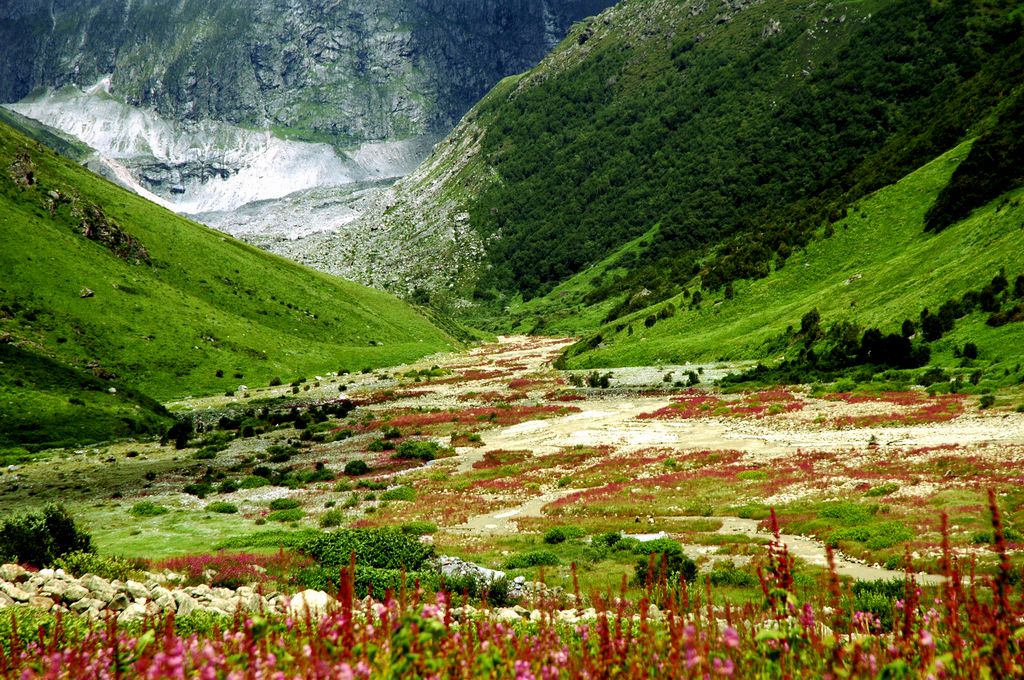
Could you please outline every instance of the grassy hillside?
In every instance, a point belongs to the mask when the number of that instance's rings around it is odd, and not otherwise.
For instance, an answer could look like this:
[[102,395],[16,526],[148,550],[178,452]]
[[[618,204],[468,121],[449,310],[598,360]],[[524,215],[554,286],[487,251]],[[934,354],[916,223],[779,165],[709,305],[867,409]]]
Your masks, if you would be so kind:
[[[264,385],[275,376],[285,381],[316,373],[392,365],[451,347],[453,340],[411,307],[386,294],[308,270],[183,219],[98,178],[6,126],[0,125],[0,231],[5,237],[0,253],[0,341],[17,349],[17,360],[5,361],[0,415],[7,440],[42,441],[46,427],[29,436],[12,436],[14,418],[25,419],[24,406],[42,399],[38,383],[17,378],[21,365],[49,363],[66,373],[59,381],[99,379],[105,385],[128,385],[158,400],[236,390],[241,384]],[[65,403],[63,409],[39,406],[34,423],[90,420]]]
[[[794,359],[804,347],[800,332],[802,317],[816,308],[823,334],[847,321],[862,330],[875,326],[885,333],[900,333],[903,320],[911,319],[921,332],[920,314],[926,307],[936,314],[944,302],[985,287],[1004,268],[1009,287],[997,297],[1004,312],[1024,302],[1014,288],[1017,275],[1024,275],[1024,207],[1024,188],[1001,196],[937,235],[923,231],[924,216],[971,148],[966,142],[888,188],[875,192],[852,207],[847,218],[821,230],[807,248],[794,253],[783,266],[761,280],[738,282],[726,292],[707,294],[695,305],[696,288],[600,327],[599,337],[593,335],[570,351],[572,367],[632,365],[743,358]],[[954,352],[972,341],[990,374],[1015,382],[1022,378],[1021,363],[1024,353],[1024,323],[1014,322],[993,328],[986,323],[992,313],[977,309],[955,322],[954,329],[929,344],[933,364],[954,364]]]

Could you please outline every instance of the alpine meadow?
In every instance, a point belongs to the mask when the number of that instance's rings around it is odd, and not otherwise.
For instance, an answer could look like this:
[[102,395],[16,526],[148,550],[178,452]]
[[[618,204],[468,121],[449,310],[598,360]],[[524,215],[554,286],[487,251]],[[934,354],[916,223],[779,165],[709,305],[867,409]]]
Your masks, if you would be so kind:
[[11,0],[0,7],[0,677],[16,678],[1007,678],[1024,676],[1024,7],[1017,0],[253,0],[243,6],[223,0]]

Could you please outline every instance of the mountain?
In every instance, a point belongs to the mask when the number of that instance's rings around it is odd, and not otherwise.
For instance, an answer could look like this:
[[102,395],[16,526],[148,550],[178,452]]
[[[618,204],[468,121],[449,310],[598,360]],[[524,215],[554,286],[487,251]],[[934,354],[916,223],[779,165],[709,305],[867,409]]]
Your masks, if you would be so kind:
[[[441,136],[501,77],[530,68],[563,36],[573,21],[604,9],[612,0],[382,0],[327,0],[231,2],[224,0],[75,0],[59,3],[40,0],[14,0],[0,6],[0,102],[17,102],[16,111],[72,134],[99,153],[89,167],[150,198],[185,214],[230,211],[248,202],[274,199],[312,188],[394,179],[411,171]],[[211,221],[230,230],[233,225],[215,216]]]
[[302,376],[396,364],[454,346],[452,338],[413,308],[384,293],[312,271],[195,224],[103,180],[6,125],[0,123],[0,232],[5,236],[0,261],[0,446],[65,444],[161,430],[168,417],[156,401],[241,390],[242,385],[265,385],[276,377],[289,381]]
[[817,229],[872,191],[892,183],[977,133],[1023,79],[1020,4],[987,1],[934,3],[924,0],[886,0],[825,4],[788,0],[753,3],[651,2],[628,0],[579,25],[536,69],[503,81],[476,106],[425,163],[360,220],[380,241],[404,250],[411,264],[430,257],[425,251],[462,250],[450,274],[436,276],[433,288],[417,291],[415,267],[406,278],[389,271],[395,292],[424,298],[439,296],[469,305],[482,320],[498,318],[498,325],[521,321],[506,310],[520,299],[544,298],[561,284],[623,250],[600,278],[595,271],[579,299],[550,299],[546,315],[571,316],[581,303],[589,320],[610,321],[693,288],[722,292],[730,282],[765,277],[808,243]]

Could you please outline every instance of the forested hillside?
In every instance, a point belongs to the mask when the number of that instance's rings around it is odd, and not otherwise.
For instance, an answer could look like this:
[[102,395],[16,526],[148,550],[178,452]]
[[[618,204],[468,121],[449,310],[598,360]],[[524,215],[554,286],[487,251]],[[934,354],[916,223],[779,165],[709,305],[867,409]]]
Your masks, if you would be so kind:
[[839,220],[854,200],[895,181],[985,127],[1024,74],[1024,52],[1017,3],[896,0],[823,4],[789,0],[713,7],[701,2],[627,2],[583,23],[539,67],[494,89],[427,164],[433,170],[402,186],[384,220],[413,205],[430,220],[433,206],[460,205],[487,247],[472,293],[487,318],[518,297],[535,298],[644,235],[640,247],[627,249],[610,276],[592,282],[588,305],[616,299],[612,319],[696,285],[714,292],[737,280],[763,277],[803,246],[822,223]]

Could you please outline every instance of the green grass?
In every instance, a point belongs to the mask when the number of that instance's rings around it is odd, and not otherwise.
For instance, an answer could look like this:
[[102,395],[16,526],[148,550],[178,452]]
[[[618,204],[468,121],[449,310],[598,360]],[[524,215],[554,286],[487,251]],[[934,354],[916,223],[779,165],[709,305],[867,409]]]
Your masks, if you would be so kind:
[[[824,329],[843,319],[897,333],[903,318],[917,319],[924,306],[935,310],[943,301],[984,285],[1004,266],[1010,279],[1024,271],[1024,253],[1021,249],[1024,190],[1007,193],[1008,204],[998,199],[937,236],[923,232],[923,215],[970,147],[964,143],[903,179],[858,203],[829,239],[820,234],[805,250],[794,253],[783,267],[762,280],[737,282],[732,300],[719,293],[706,299],[698,310],[690,309],[682,295],[669,300],[679,308],[675,316],[645,328],[644,319],[666,303],[643,310],[600,329],[604,346],[581,353],[568,362],[574,368],[722,360],[757,357],[774,359],[787,351],[774,346],[790,324],[799,328],[801,316],[813,308],[819,309]],[[1012,367],[1024,349],[1024,323],[991,328],[983,323],[987,316],[979,313],[958,321],[953,332],[932,344],[933,359],[952,361],[952,346],[976,341],[982,358]],[[633,332],[615,330],[618,323],[632,326]]]
[[[337,370],[343,366],[391,366],[454,346],[455,342],[414,308],[389,295],[304,268],[189,221],[114,186],[5,126],[0,127],[0,231],[6,236],[0,254],[0,337],[19,350],[18,366],[36,364],[43,373],[59,373],[60,383],[86,382],[87,372],[96,372],[118,378],[109,385],[127,386],[161,401],[196,395],[222,394],[241,385],[266,386],[273,376],[308,376]],[[0,373],[0,416],[27,419],[31,437],[9,436],[0,446],[24,442],[46,444],[45,432],[77,419],[59,400],[79,395],[79,390],[48,389],[34,383],[16,385],[17,376],[6,360]],[[150,263],[129,261],[82,233],[83,216],[96,208],[147,251]],[[156,430],[160,417],[155,407],[89,394],[85,407],[106,411],[110,422],[126,417],[117,409],[137,411],[135,419],[152,420],[120,428],[131,433]],[[94,442],[103,430],[118,435],[118,427],[81,425],[79,439]],[[27,174],[13,169],[26,153],[34,184],[19,183]],[[68,434],[66,427],[54,441],[63,442]],[[22,405],[29,404],[33,415],[26,417]],[[95,294],[81,298],[86,287]]]

